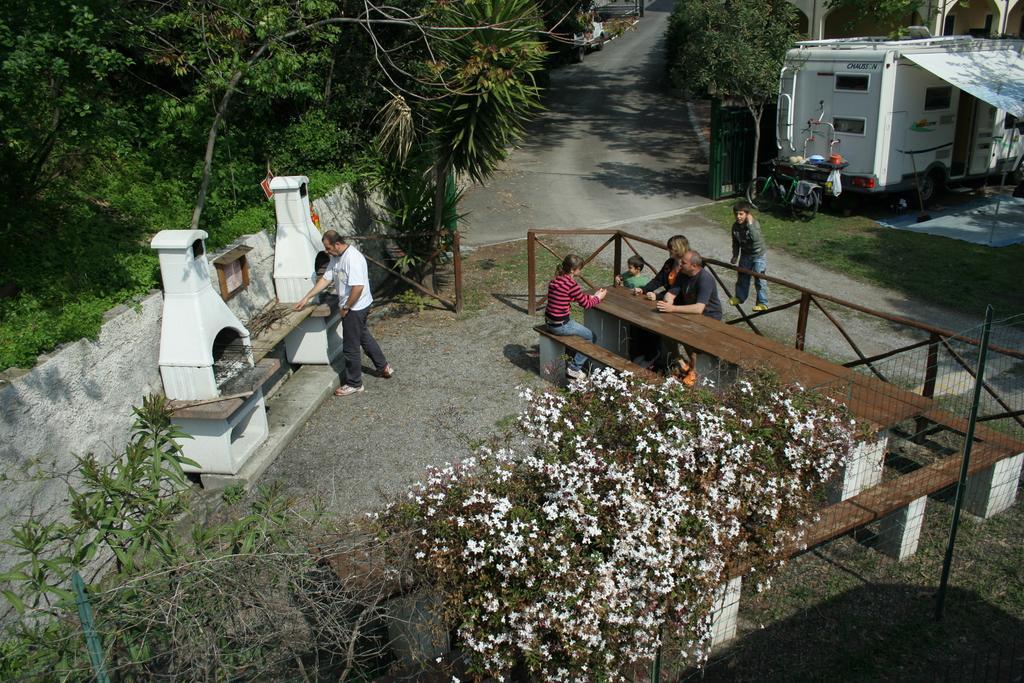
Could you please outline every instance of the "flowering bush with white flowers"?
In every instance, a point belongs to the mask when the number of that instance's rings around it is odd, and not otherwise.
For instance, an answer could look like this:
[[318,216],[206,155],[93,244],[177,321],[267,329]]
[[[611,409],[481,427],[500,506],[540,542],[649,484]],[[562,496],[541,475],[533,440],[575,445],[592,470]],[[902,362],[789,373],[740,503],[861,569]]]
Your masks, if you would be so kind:
[[710,616],[716,590],[728,580],[728,566],[743,562],[759,578],[778,565],[813,515],[824,485],[841,467],[855,439],[855,426],[842,407],[825,398],[779,382],[768,373],[752,372],[721,393],[689,388],[673,381],[657,386],[604,370],[560,393],[538,395],[525,391],[528,406],[519,421],[527,437],[519,447],[482,449],[473,457],[429,472],[427,480],[379,517],[387,536],[415,539],[405,544],[423,580],[439,592],[446,621],[454,627],[478,674],[502,675],[524,665],[533,679],[556,681],[620,680],[654,657],[663,636],[680,639],[696,663],[706,657],[710,635]]

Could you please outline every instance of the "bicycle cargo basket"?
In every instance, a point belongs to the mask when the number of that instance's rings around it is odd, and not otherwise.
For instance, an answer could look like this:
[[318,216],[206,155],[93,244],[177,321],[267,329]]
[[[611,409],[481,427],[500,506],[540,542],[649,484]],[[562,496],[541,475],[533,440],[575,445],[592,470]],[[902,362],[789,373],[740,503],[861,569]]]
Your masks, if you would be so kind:
[[794,189],[792,200],[792,204],[797,207],[804,208],[811,207],[814,203],[814,195],[817,185],[809,181],[800,180]]

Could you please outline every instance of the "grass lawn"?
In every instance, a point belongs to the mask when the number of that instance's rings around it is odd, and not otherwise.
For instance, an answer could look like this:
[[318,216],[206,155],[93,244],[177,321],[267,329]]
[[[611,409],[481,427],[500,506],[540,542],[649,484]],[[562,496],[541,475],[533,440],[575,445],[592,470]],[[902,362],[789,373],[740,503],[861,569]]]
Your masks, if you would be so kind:
[[964,514],[961,520],[942,620],[935,619],[936,597],[952,512],[952,495],[948,492],[929,497],[918,552],[900,563],[870,548],[874,540],[871,531],[842,538],[796,559],[777,576],[770,590],[756,594],[753,580],[745,579],[740,607],[738,639],[714,654],[705,670],[688,672],[682,680],[741,681],[841,680],[846,681],[1018,680],[1024,672],[1024,547],[1024,507],[1020,500],[1009,510],[984,521]]
[[[758,216],[770,249],[779,249],[822,266],[901,293],[907,296],[950,308],[982,315],[986,304],[992,303],[997,319],[1024,311],[1024,295],[1019,284],[1019,270],[1024,262],[1024,244],[994,248],[942,237],[880,227],[872,218],[861,215],[842,216],[834,213],[820,213],[808,223],[792,217],[785,212],[759,212]],[[733,220],[731,208],[735,198],[702,207],[697,211],[726,230]],[[876,207],[868,204],[864,210],[871,213]]]

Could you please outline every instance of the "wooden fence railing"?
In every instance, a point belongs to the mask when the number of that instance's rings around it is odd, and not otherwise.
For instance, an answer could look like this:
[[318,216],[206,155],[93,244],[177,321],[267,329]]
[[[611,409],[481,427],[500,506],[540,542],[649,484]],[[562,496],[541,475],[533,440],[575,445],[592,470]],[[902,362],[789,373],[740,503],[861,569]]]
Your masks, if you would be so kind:
[[[364,257],[369,261],[425,295],[438,301],[451,310],[457,313],[461,313],[463,309],[463,282],[461,248],[461,235],[456,229],[452,235],[453,270],[454,284],[454,300],[447,299],[418,282],[375,258],[363,252]],[[397,238],[387,235],[360,235],[349,235],[344,237],[347,241],[356,240],[364,241],[387,240],[393,240]],[[443,247],[439,247],[424,261],[436,264],[437,259],[441,256]]]
[[[798,293],[796,298],[759,312],[747,312],[737,305],[738,316],[727,324],[746,324],[755,334],[764,335],[755,322],[757,318],[799,306],[793,338],[795,348],[804,350],[812,306],[822,313],[843,338],[857,358],[842,365],[850,368],[864,366],[881,380],[890,382],[877,362],[927,345],[927,357],[920,386],[923,397],[933,398],[935,394],[940,351],[945,351],[957,365],[973,377],[975,372],[970,362],[951,345],[954,341],[976,347],[980,343],[978,339],[925,323],[874,309],[805,287],[777,277],[754,273],[717,259],[704,258],[705,263],[724,291],[731,291],[715,268],[747,273]],[[584,271],[609,245],[613,251],[613,273],[622,272],[624,246],[638,256],[637,243],[668,251],[664,243],[616,229],[528,230],[527,239],[528,267],[528,312],[533,315],[546,297],[538,297],[536,259],[538,245],[558,259],[563,258],[541,238],[551,236],[591,236],[604,239],[598,247],[584,259]],[[827,307],[827,303],[839,308],[857,312],[915,332],[925,338],[879,353],[866,356],[854,336]],[[1016,408],[989,383],[985,381],[982,388],[1002,408],[1002,412],[979,416],[979,421],[1012,420],[1018,428],[1024,428],[1024,410]],[[989,343],[988,349],[1014,359],[1024,360],[1024,350]],[[580,279],[591,288],[597,287],[581,272]],[[918,433],[927,428],[923,418],[918,423]],[[648,263],[652,272],[656,267]]]

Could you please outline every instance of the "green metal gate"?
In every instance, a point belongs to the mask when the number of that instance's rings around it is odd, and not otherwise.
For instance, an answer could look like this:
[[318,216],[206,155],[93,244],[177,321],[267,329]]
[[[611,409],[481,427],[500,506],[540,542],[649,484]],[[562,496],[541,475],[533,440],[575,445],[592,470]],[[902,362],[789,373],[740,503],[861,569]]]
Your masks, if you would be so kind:
[[753,160],[754,146],[754,121],[747,107],[724,107],[717,98],[712,101],[709,182],[709,197],[714,200],[743,192],[750,179],[750,171]]

